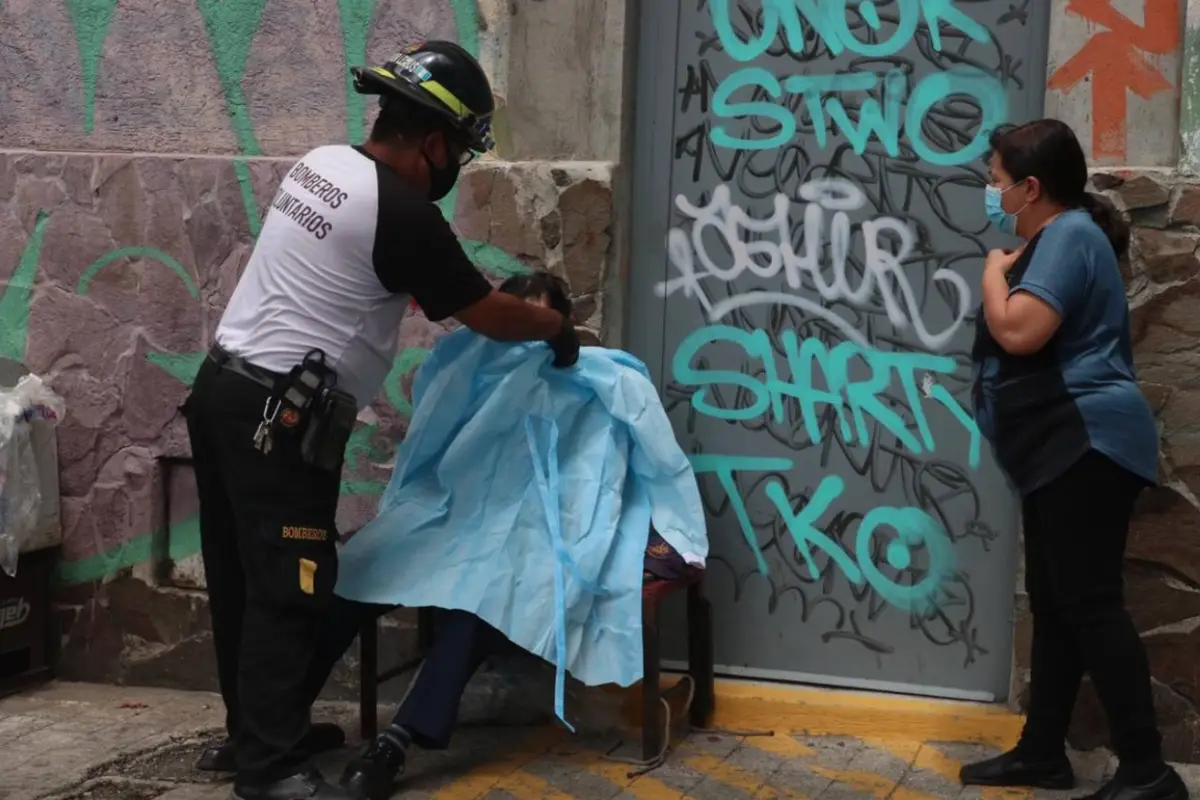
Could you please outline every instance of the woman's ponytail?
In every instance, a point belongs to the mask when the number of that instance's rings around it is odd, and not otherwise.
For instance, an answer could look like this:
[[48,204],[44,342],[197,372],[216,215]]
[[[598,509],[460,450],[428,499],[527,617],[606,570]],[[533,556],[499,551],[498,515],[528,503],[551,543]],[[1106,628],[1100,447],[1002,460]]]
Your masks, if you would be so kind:
[[1119,259],[1124,257],[1129,249],[1130,239],[1130,228],[1113,205],[1105,198],[1084,191],[1080,205],[1091,217],[1095,223],[1105,234]]

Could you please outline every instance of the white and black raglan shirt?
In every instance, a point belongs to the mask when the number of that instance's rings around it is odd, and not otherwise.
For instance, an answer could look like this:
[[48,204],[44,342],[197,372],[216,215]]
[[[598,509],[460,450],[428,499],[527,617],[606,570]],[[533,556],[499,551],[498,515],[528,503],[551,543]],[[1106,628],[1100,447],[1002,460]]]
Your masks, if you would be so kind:
[[286,374],[314,349],[320,349],[337,373],[339,387],[353,395],[362,409],[376,397],[393,363],[398,343],[398,328],[413,298],[432,322],[446,319],[487,296],[492,287],[467,257],[452,230],[437,207],[390,168],[357,147],[336,145],[316,148],[301,158],[285,177],[265,219],[257,243],[219,324],[215,339],[224,350],[264,369]]

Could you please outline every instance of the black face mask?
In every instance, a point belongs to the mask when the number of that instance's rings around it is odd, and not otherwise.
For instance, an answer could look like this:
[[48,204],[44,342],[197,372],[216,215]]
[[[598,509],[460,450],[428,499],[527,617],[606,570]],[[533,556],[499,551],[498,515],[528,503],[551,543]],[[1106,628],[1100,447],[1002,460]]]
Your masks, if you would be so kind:
[[461,167],[457,160],[451,158],[447,151],[447,165],[441,168],[437,167],[429,157],[423,153],[422,154],[426,161],[430,178],[430,183],[428,197],[431,202],[437,202],[447,195],[453,187],[458,179]]

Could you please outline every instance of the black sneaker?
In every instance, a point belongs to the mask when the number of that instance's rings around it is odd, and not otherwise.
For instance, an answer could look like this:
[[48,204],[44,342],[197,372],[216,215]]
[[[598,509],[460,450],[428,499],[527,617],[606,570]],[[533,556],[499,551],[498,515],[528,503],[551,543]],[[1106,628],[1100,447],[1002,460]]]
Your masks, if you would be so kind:
[[364,796],[370,800],[387,800],[392,794],[396,778],[403,772],[406,758],[405,751],[383,736],[379,736],[370,745],[363,754],[355,758],[346,766],[340,781],[340,786]]
[[1138,785],[1130,784],[1116,776],[1094,793],[1080,800],[1188,800],[1189,792],[1182,779],[1174,769],[1167,767],[1160,777],[1146,784]]
[[249,784],[241,782],[235,782],[232,794],[232,800],[363,800],[361,795],[327,783],[319,771],[311,769],[268,784]]
[[1021,787],[1039,788],[1051,790],[1070,790],[1075,784],[1072,766],[1066,756],[1042,757],[1031,756],[1015,749],[993,758],[963,766],[960,772],[960,781],[965,786]]
[[[301,748],[304,754],[310,756],[339,748],[345,744],[346,737],[344,732],[338,725],[331,723],[313,723],[302,741]],[[236,772],[236,766],[233,743],[227,740],[218,745],[207,748],[202,753],[195,766],[196,770],[214,772]]]

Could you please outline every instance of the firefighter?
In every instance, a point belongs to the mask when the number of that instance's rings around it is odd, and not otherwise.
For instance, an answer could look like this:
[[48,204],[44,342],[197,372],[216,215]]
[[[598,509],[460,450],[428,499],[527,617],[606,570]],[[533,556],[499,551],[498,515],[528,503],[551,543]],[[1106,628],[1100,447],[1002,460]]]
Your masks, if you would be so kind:
[[454,42],[427,41],[403,50],[382,66],[352,69],[356,91],[380,96],[380,113],[365,145],[326,145],[308,152],[288,171],[267,214],[255,248],[227,306],[185,406],[198,487],[202,547],[221,691],[227,710],[227,742],[203,754],[199,767],[237,772],[232,797],[243,800],[360,798],[358,791],[328,784],[309,760],[314,751],[342,745],[344,734],[333,725],[312,725],[304,680],[312,660],[320,621],[329,604],[338,571],[335,520],[344,450],[357,414],[376,397],[395,359],[399,325],[413,300],[432,322],[453,318],[482,335],[502,341],[548,341],[560,368],[574,365],[581,345],[572,323],[562,314],[495,290],[469,260],[435,203],[451,191],[463,166],[491,147],[490,124],[495,105],[489,82],[479,63]]

